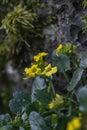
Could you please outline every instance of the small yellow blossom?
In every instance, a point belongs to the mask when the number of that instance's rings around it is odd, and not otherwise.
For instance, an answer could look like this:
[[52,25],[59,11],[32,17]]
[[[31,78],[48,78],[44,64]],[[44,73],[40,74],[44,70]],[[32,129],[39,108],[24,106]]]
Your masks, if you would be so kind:
[[51,70],[47,72],[46,71],[46,76],[49,76],[47,77],[51,76],[51,75],[56,73],[57,71],[57,67],[53,67],[52,69],[51,67]]
[[51,109],[55,108],[55,102],[53,100],[49,105],[50,110]]
[[69,50],[69,53],[73,52],[71,51],[73,50]]
[[49,54],[45,52],[42,52],[41,54],[42,58],[43,56],[47,56]]
[[27,75],[29,72],[29,68],[25,68],[24,71]]
[[42,106],[42,102],[38,101],[40,102],[38,102],[39,106]]
[[80,128],[81,126],[81,119],[78,117],[76,117],[73,119],[69,122],[68,121],[67,130],[76,130]]
[[25,71],[26,76],[31,77],[35,77],[35,76],[40,74],[41,73],[41,69],[39,68],[37,64],[33,64],[30,68],[25,68],[24,73]]
[[51,67],[51,64],[48,64],[45,68],[45,70],[41,73],[49,77],[50,76],[55,73],[57,72],[57,67]]
[[73,119],[72,123],[76,130],[77,129],[81,127],[81,120],[80,122],[81,119],[76,117],[76,118]]
[[58,94],[57,93],[55,97],[55,101],[57,105],[58,106],[62,106],[64,102],[63,98],[64,97]]
[[21,119],[20,116],[15,116],[14,119],[15,122],[21,121],[19,120]]
[[48,53],[44,52],[40,53],[38,53],[38,54],[34,56],[34,61],[39,62],[41,60],[42,60],[43,57],[48,55]]
[[54,100],[52,100],[52,101],[49,105],[50,110],[51,109],[61,107],[63,104],[64,103],[63,98],[61,95],[57,94],[56,93]]
[[56,97],[59,98],[61,96],[57,93],[56,92]]
[[69,122],[67,126],[67,130],[74,130],[74,129],[71,123]]
[[57,67],[52,67],[52,74],[56,73],[57,71]]
[[61,50],[63,47],[62,43],[61,45],[60,43],[56,50],[56,54],[58,57],[58,54]]
[[17,120],[17,116],[15,116],[14,119],[15,122]]
[[48,64],[45,68],[46,72],[47,71],[51,70],[51,64]]

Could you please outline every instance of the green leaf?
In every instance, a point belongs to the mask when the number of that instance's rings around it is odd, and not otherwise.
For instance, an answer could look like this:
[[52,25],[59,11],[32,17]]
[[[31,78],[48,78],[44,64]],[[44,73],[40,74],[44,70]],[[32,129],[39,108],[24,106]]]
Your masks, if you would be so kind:
[[28,117],[26,112],[24,112],[21,117],[22,120],[25,121],[26,121]]
[[70,60],[68,56],[64,54],[60,54],[57,56],[56,57],[56,52],[54,51],[52,55],[53,62],[54,66],[57,66],[60,72],[62,72],[67,71],[71,69],[70,66]]
[[37,76],[34,81],[33,85],[32,86],[32,93],[31,98],[32,102],[36,100],[36,96],[37,90],[42,90],[46,88],[46,83],[44,79],[39,77],[40,76]]
[[24,111],[26,111],[30,104],[31,103],[29,95],[23,92],[15,92],[13,95],[13,99],[10,100],[9,103],[10,110],[15,114],[19,114],[19,115]]
[[31,128],[31,130],[49,130],[48,127],[47,127],[45,122],[42,116],[40,116],[40,114],[34,111],[30,113],[29,117],[29,121]]
[[58,126],[58,121],[59,115],[57,114],[53,114],[49,113],[51,114],[45,117],[45,121],[48,126],[50,126],[50,130],[56,130],[57,124]]
[[19,129],[20,130],[25,130],[21,125]]
[[52,121],[51,119],[52,126],[54,129],[52,130],[56,130],[56,129],[58,122],[58,115],[56,114],[52,114]]
[[11,122],[12,122],[12,120],[9,114],[7,113],[8,114],[4,114],[0,115],[0,123],[4,124],[5,125]]
[[87,112],[87,86],[85,87],[80,88],[77,94],[76,93],[77,99],[80,105],[79,106],[80,111],[85,112]]
[[82,76],[84,70],[82,68],[78,68],[74,73],[72,78],[70,84],[67,89],[68,91],[72,91],[76,86],[80,80]]
[[14,129],[14,127],[10,125],[6,125],[6,126],[1,127],[1,130],[18,130],[20,129],[15,127]]
[[[58,121],[58,124],[56,130],[66,130],[66,126],[69,119],[67,119],[69,118],[65,116],[61,116]],[[62,124],[61,125],[61,123],[62,123]]]
[[87,0],[83,0],[82,3],[82,4],[84,8],[87,7]]
[[39,101],[40,102],[44,105],[47,106],[52,100],[52,95],[49,93],[48,93],[46,89],[42,90],[36,90],[36,92],[34,96],[34,99]]
[[34,81],[33,85],[36,86],[37,89],[41,90],[46,88],[46,83],[44,79],[38,76],[37,76]]
[[80,67],[81,67],[85,69],[87,68],[87,57],[83,57],[80,62]]

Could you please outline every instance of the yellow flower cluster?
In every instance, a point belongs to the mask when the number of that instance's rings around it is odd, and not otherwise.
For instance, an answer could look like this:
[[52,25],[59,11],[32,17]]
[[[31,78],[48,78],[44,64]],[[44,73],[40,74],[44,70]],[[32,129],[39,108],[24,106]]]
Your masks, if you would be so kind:
[[57,72],[57,67],[52,67],[51,64],[48,64],[45,68],[45,70],[41,73],[49,77],[50,76],[55,73]]
[[43,105],[42,102],[40,102],[39,100],[37,101],[39,106],[42,106]]
[[63,47],[63,45],[61,44],[59,44],[56,50],[56,55],[58,56],[59,53]]
[[81,119],[78,117],[73,118],[70,122],[69,122],[67,126],[67,130],[79,130],[81,126]]
[[44,52],[40,53],[38,53],[38,54],[34,56],[34,61],[39,62],[41,60],[42,60],[43,57],[48,55],[48,53]]
[[49,55],[47,53],[43,52],[42,53],[38,53],[38,54],[34,56],[34,60],[36,63],[31,65],[31,67],[29,68],[25,68],[24,71],[25,75],[26,73],[27,78],[32,77],[32,78],[38,75],[43,75],[48,76],[48,77],[57,72],[57,67],[52,67],[51,64],[47,64],[46,66],[44,60],[43,62],[43,57]]
[[53,101],[49,104],[49,108],[52,109],[56,107],[54,101]]
[[38,66],[38,64],[34,64],[29,68],[25,68],[25,70],[24,71],[28,78],[29,77],[35,77],[37,75],[41,74],[41,70]]
[[59,53],[66,54],[72,54],[70,53],[75,52],[76,48],[77,47],[71,44],[72,43],[68,43],[65,45],[59,44],[56,50],[56,55],[58,56]]
[[57,94],[56,94],[55,98],[49,105],[49,107],[50,109],[57,108],[63,105],[64,101],[63,102],[63,97],[61,95]]

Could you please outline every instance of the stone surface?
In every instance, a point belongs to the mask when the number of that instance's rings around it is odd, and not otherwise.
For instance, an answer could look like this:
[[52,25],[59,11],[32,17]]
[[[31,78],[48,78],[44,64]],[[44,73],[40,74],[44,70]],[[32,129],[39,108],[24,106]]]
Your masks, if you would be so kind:
[[[82,16],[83,16],[87,15],[87,9],[83,9],[82,4],[82,0],[44,0],[44,2],[46,6],[46,8],[41,10],[42,9],[38,9],[38,13],[40,13],[40,14],[43,18],[51,16],[55,16],[56,18],[53,23],[48,26],[44,28],[43,33],[45,36],[45,42],[44,51],[48,52],[51,57],[52,50],[56,48],[59,43],[66,44],[68,42],[73,43],[71,44],[77,45],[79,49],[78,51],[79,53],[77,54],[81,57],[83,55],[85,55],[86,57],[87,51],[87,32],[83,33],[84,22],[83,24],[82,20]],[[60,90],[60,92],[66,92],[66,87],[67,83],[64,79],[61,84],[60,82],[62,78],[63,79],[64,78],[63,75],[59,75],[59,77],[58,79],[55,75],[53,81],[55,86],[57,90]],[[24,90],[29,92],[32,84],[32,80],[29,79],[29,83],[28,81],[25,81],[19,80],[18,86],[18,90]],[[33,47],[32,45],[32,54],[34,54],[34,50],[35,46]],[[50,58],[46,59],[50,62],[51,62]],[[37,43],[39,41],[38,39]]]
[[54,24],[52,24],[48,27],[44,29],[44,33],[46,38],[45,50],[49,51],[49,48],[53,48],[52,49],[58,45],[60,43],[66,44],[67,42],[71,42],[71,43],[82,47],[80,48],[87,48],[87,33],[83,33],[83,30],[82,30],[84,26],[84,23],[82,21],[82,16],[83,16],[87,15],[87,9],[83,9],[82,5],[82,1],[80,0],[70,1],[72,0],[65,0],[67,1],[63,0],[57,0],[53,1],[51,0],[51,5],[49,1],[48,3],[48,7],[51,6],[50,8],[51,10],[51,15],[57,14],[56,15],[57,19]]

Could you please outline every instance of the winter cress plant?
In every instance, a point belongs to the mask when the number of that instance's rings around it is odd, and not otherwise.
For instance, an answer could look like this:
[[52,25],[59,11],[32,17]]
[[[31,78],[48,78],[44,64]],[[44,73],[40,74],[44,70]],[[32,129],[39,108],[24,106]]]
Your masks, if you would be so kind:
[[[86,82],[87,62],[87,57],[78,58],[77,53],[77,47],[69,43],[65,45],[59,44],[57,48],[52,52],[52,62],[50,63],[45,60],[46,58],[49,54],[45,52],[38,53],[38,54],[33,57],[33,61],[30,66],[25,68],[24,71],[24,80],[28,80],[30,78],[34,78],[34,81],[32,85],[32,90],[31,95],[29,95],[23,92],[16,92],[13,94],[13,98],[9,102],[9,106],[11,111],[15,116],[14,115],[12,119],[9,114],[0,115],[0,130],[87,130],[87,125],[86,121],[87,115],[87,86]],[[66,80],[67,82],[64,87],[66,86],[66,91],[65,93],[61,93],[59,89],[57,93],[56,90],[60,87],[55,85],[53,82],[54,74],[58,79],[58,75],[62,73],[64,75],[65,79],[61,79],[60,83],[62,80]]]

